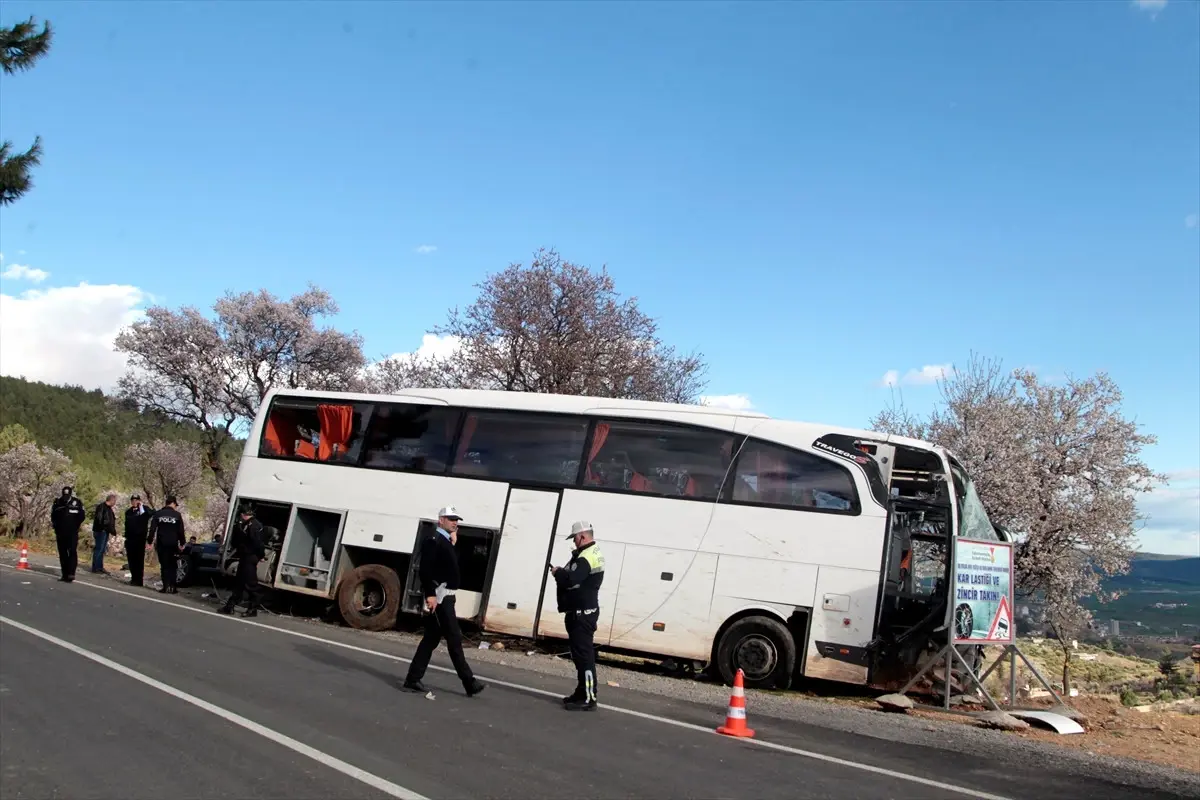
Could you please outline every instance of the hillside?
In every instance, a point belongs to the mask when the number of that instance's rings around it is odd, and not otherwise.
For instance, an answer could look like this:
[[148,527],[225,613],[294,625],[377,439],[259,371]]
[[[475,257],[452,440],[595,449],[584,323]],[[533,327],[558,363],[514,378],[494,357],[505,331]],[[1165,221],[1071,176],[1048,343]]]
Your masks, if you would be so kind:
[[177,423],[110,403],[102,392],[75,387],[56,386],[9,377],[0,377],[0,428],[12,424],[19,424],[28,430],[38,444],[61,449],[82,470],[81,481],[97,488],[126,485],[128,477],[122,463],[124,449],[129,443],[158,439],[199,442],[201,433],[197,427]]

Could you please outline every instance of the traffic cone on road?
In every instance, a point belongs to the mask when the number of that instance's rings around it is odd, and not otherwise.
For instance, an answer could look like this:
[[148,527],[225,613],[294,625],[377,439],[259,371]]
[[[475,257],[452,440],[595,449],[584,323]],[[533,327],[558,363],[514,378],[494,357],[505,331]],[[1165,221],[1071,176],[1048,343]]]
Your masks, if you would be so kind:
[[737,737],[752,738],[755,734],[754,730],[748,728],[746,722],[746,711],[743,678],[743,672],[740,668],[736,675],[727,712],[726,723],[715,730],[720,734]]
[[29,570],[28,551],[27,543],[23,540],[21,547],[17,567],[18,570]]

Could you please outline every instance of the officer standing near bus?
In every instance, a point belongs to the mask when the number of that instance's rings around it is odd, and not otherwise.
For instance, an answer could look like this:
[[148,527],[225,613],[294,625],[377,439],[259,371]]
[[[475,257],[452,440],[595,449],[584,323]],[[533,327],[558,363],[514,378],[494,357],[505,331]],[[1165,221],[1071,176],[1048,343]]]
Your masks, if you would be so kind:
[[422,680],[432,655],[440,641],[444,636],[451,660],[468,697],[472,697],[485,690],[486,686],[475,678],[463,652],[462,635],[456,614],[455,597],[461,579],[455,548],[458,527],[461,517],[452,505],[439,510],[436,532],[426,538],[421,544],[418,574],[425,601],[424,635],[416,650],[403,684],[406,689],[423,693],[428,691]]
[[241,601],[244,593],[247,603],[247,609],[241,616],[246,617],[257,617],[258,597],[258,586],[257,571],[258,563],[266,557],[262,524],[254,516],[254,507],[248,503],[243,503],[239,509],[239,519],[233,528],[229,545],[230,550],[236,554],[238,559],[236,588],[227,601],[217,612],[224,614],[231,614],[235,606]]
[[565,623],[572,660],[577,670],[578,681],[575,693],[562,699],[566,709],[591,711],[597,707],[596,679],[596,654],[594,642],[599,610],[598,593],[604,577],[605,560],[594,540],[594,532],[590,521],[573,522],[568,538],[572,540],[575,548],[566,567],[549,567],[556,582],[558,610],[565,615]]
[[163,586],[159,593],[177,593],[178,564],[177,560],[179,553],[183,550],[186,540],[183,517],[177,509],[177,498],[168,495],[163,508],[154,513],[149,528],[148,544],[154,545],[161,567]]

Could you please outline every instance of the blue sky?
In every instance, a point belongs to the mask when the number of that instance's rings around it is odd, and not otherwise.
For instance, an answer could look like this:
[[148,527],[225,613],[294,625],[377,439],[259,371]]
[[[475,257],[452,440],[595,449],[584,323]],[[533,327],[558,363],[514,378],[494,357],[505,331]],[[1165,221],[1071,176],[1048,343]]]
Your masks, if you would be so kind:
[[770,415],[860,426],[889,398],[883,377],[893,370],[910,405],[924,409],[937,395],[920,370],[963,360],[973,350],[1053,376],[1109,371],[1125,391],[1126,409],[1159,438],[1149,461],[1178,479],[1143,506],[1155,516],[1143,539],[1148,550],[1200,553],[1200,4],[1195,2],[993,3],[352,3],[7,3],[0,10],[4,25],[35,14],[58,28],[53,52],[30,72],[1,78],[3,137],[22,149],[39,133],[46,149],[33,192],[2,212],[4,373],[106,385],[120,370],[106,343],[147,301],[207,306],[227,288],[291,294],[315,280],[342,304],[339,326],[359,329],[372,356],[415,350],[449,306],[468,304],[481,277],[548,245],[580,264],[607,264],[622,292],[636,296],[670,343],[702,350],[711,364],[710,395],[741,395]]

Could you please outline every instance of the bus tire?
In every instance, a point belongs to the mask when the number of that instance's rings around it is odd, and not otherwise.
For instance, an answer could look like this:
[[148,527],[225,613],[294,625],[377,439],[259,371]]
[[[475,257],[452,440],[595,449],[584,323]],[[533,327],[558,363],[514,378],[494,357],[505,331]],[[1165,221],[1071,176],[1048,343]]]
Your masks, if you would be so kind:
[[376,564],[366,564],[352,570],[340,583],[337,595],[338,608],[346,623],[352,628],[370,631],[382,631],[394,628],[400,608],[403,591],[398,574],[387,566]]
[[739,619],[725,630],[716,649],[716,667],[721,680],[729,686],[733,683],[739,668],[743,671],[744,685],[749,688],[769,688],[786,689],[790,684],[796,661],[796,645],[791,634],[783,623],[770,617],[754,615]]

